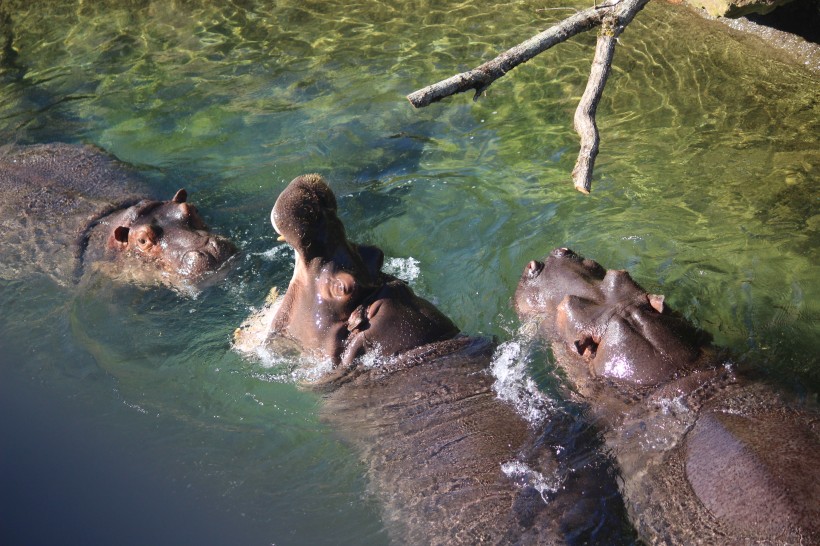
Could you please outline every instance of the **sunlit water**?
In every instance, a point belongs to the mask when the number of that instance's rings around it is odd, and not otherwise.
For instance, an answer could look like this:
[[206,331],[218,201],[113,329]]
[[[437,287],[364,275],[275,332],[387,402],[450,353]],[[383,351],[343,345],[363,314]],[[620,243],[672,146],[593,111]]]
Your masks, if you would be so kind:
[[[290,364],[246,360],[230,350],[231,333],[274,286],[287,287],[293,256],[276,242],[268,222],[269,208],[289,180],[304,172],[320,172],[333,184],[351,238],[380,246],[415,286],[470,334],[493,335],[505,343],[496,365],[525,363],[543,392],[542,412],[559,393],[551,367],[519,347],[509,300],[524,263],[564,245],[614,268],[624,268],[730,349],[735,359],[812,398],[820,385],[820,290],[818,260],[820,145],[820,82],[815,74],[768,56],[759,43],[658,1],[650,4],[623,35],[598,115],[603,141],[590,197],[573,191],[569,176],[579,146],[570,121],[587,76],[595,36],[576,37],[510,73],[476,103],[463,95],[415,112],[403,95],[488,59],[570,13],[563,2],[197,2],[26,2],[1,0],[0,46],[12,41],[0,54],[0,133],[3,143],[89,142],[138,167],[155,188],[169,194],[184,185],[209,222],[243,247],[235,275],[192,300],[172,292],[111,285],[98,278],[66,291],[40,277],[0,281],[0,380],[3,446],[0,501],[11,518],[0,519],[0,541],[7,543],[379,544],[389,542],[357,456],[318,419],[319,397],[295,386]],[[533,389],[527,377],[514,380]]]

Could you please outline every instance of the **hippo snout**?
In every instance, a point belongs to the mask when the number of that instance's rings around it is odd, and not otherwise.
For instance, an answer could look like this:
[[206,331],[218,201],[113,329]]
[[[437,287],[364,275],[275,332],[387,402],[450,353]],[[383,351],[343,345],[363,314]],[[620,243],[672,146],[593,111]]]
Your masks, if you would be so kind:
[[237,248],[227,239],[217,236],[212,236],[208,242],[207,247],[207,252],[215,259],[217,264],[221,264],[237,253]]
[[188,277],[196,277],[208,272],[214,271],[236,253],[236,249],[232,243],[226,239],[218,237],[211,237],[205,245],[199,249],[187,251],[182,257],[179,270],[179,274]]

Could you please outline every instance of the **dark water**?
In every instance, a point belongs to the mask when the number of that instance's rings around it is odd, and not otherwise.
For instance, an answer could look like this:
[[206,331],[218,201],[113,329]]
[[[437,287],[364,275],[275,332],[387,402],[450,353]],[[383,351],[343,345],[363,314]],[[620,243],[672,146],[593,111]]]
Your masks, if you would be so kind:
[[[579,146],[570,121],[588,73],[595,36],[578,37],[513,71],[475,104],[466,95],[414,112],[403,95],[488,59],[569,13],[556,2],[272,2],[238,1],[27,2],[0,0],[0,133],[3,143],[84,142],[96,144],[138,168],[155,188],[170,195],[184,185],[209,222],[237,241],[245,253],[233,277],[191,299],[166,290],[113,286],[97,278],[68,291],[42,278],[0,279],[0,542],[7,544],[376,544],[389,542],[358,459],[317,417],[318,397],[293,385],[287,363],[246,361],[230,350],[231,333],[274,285],[284,289],[291,275],[291,254],[278,248],[267,219],[276,195],[297,174],[320,171],[333,184],[350,235],[395,257],[418,291],[435,301],[464,331],[514,342],[517,325],[508,303],[524,263],[566,245],[611,267],[626,268],[649,290],[660,294],[732,351],[734,359],[812,398],[820,386],[820,316],[818,182],[820,171],[820,82],[814,74],[771,57],[756,42],[660,2],[652,2],[621,38],[612,75],[598,112],[603,141],[591,197],[573,191],[569,176]],[[531,371],[549,393],[555,386],[548,369],[535,364]]]

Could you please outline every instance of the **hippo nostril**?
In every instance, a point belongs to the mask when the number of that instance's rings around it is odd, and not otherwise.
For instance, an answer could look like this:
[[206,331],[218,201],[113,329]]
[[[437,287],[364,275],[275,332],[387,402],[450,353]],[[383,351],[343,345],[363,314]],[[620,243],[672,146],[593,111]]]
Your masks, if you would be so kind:
[[216,260],[208,253],[196,250],[192,250],[185,253],[182,259],[182,263],[180,269],[180,274],[189,276],[192,275],[197,275],[207,270],[211,269]]
[[565,247],[554,249],[551,255],[559,258],[562,257],[571,257],[575,255],[575,254],[571,249]]
[[234,255],[237,251],[236,247],[228,240],[218,237],[212,237],[208,243],[208,249],[214,259],[218,262],[222,262]]
[[591,335],[586,334],[574,341],[574,346],[579,355],[592,359],[595,357],[597,351],[598,345],[593,339]]

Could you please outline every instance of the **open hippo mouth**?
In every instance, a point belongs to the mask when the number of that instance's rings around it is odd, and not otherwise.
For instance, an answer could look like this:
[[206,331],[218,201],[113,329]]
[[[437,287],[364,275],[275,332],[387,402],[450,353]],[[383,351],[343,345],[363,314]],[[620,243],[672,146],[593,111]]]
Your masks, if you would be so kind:
[[708,342],[708,336],[668,309],[664,304],[664,296],[646,293],[624,270],[607,270],[593,260],[585,259],[567,248],[560,248],[553,251],[541,261],[531,261],[525,266],[515,294],[515,308],[522,319],[537,320],[547,337],[562,344],[586,363],[592,375],[601,376],[642,385],[656,384],[693,367],[701,353],[701,346]]
[[417,297],[403,281],[381,272],[384,255],[377,247],[354,244],[347,239],[344,226],[337,215],[337,201],[330,188],[319,175],[311,174],[295,178],[278,198],[271,212],[271,222],[279,237],[295,249],[295,264],[293,277],[273,320],[272,332],[295,339],[306,352],[329,358],[336,364],[352,364],[355,359],[369,352],[390,356],[419,346],[455,336],[459,332],[450,320],[424,299]]

